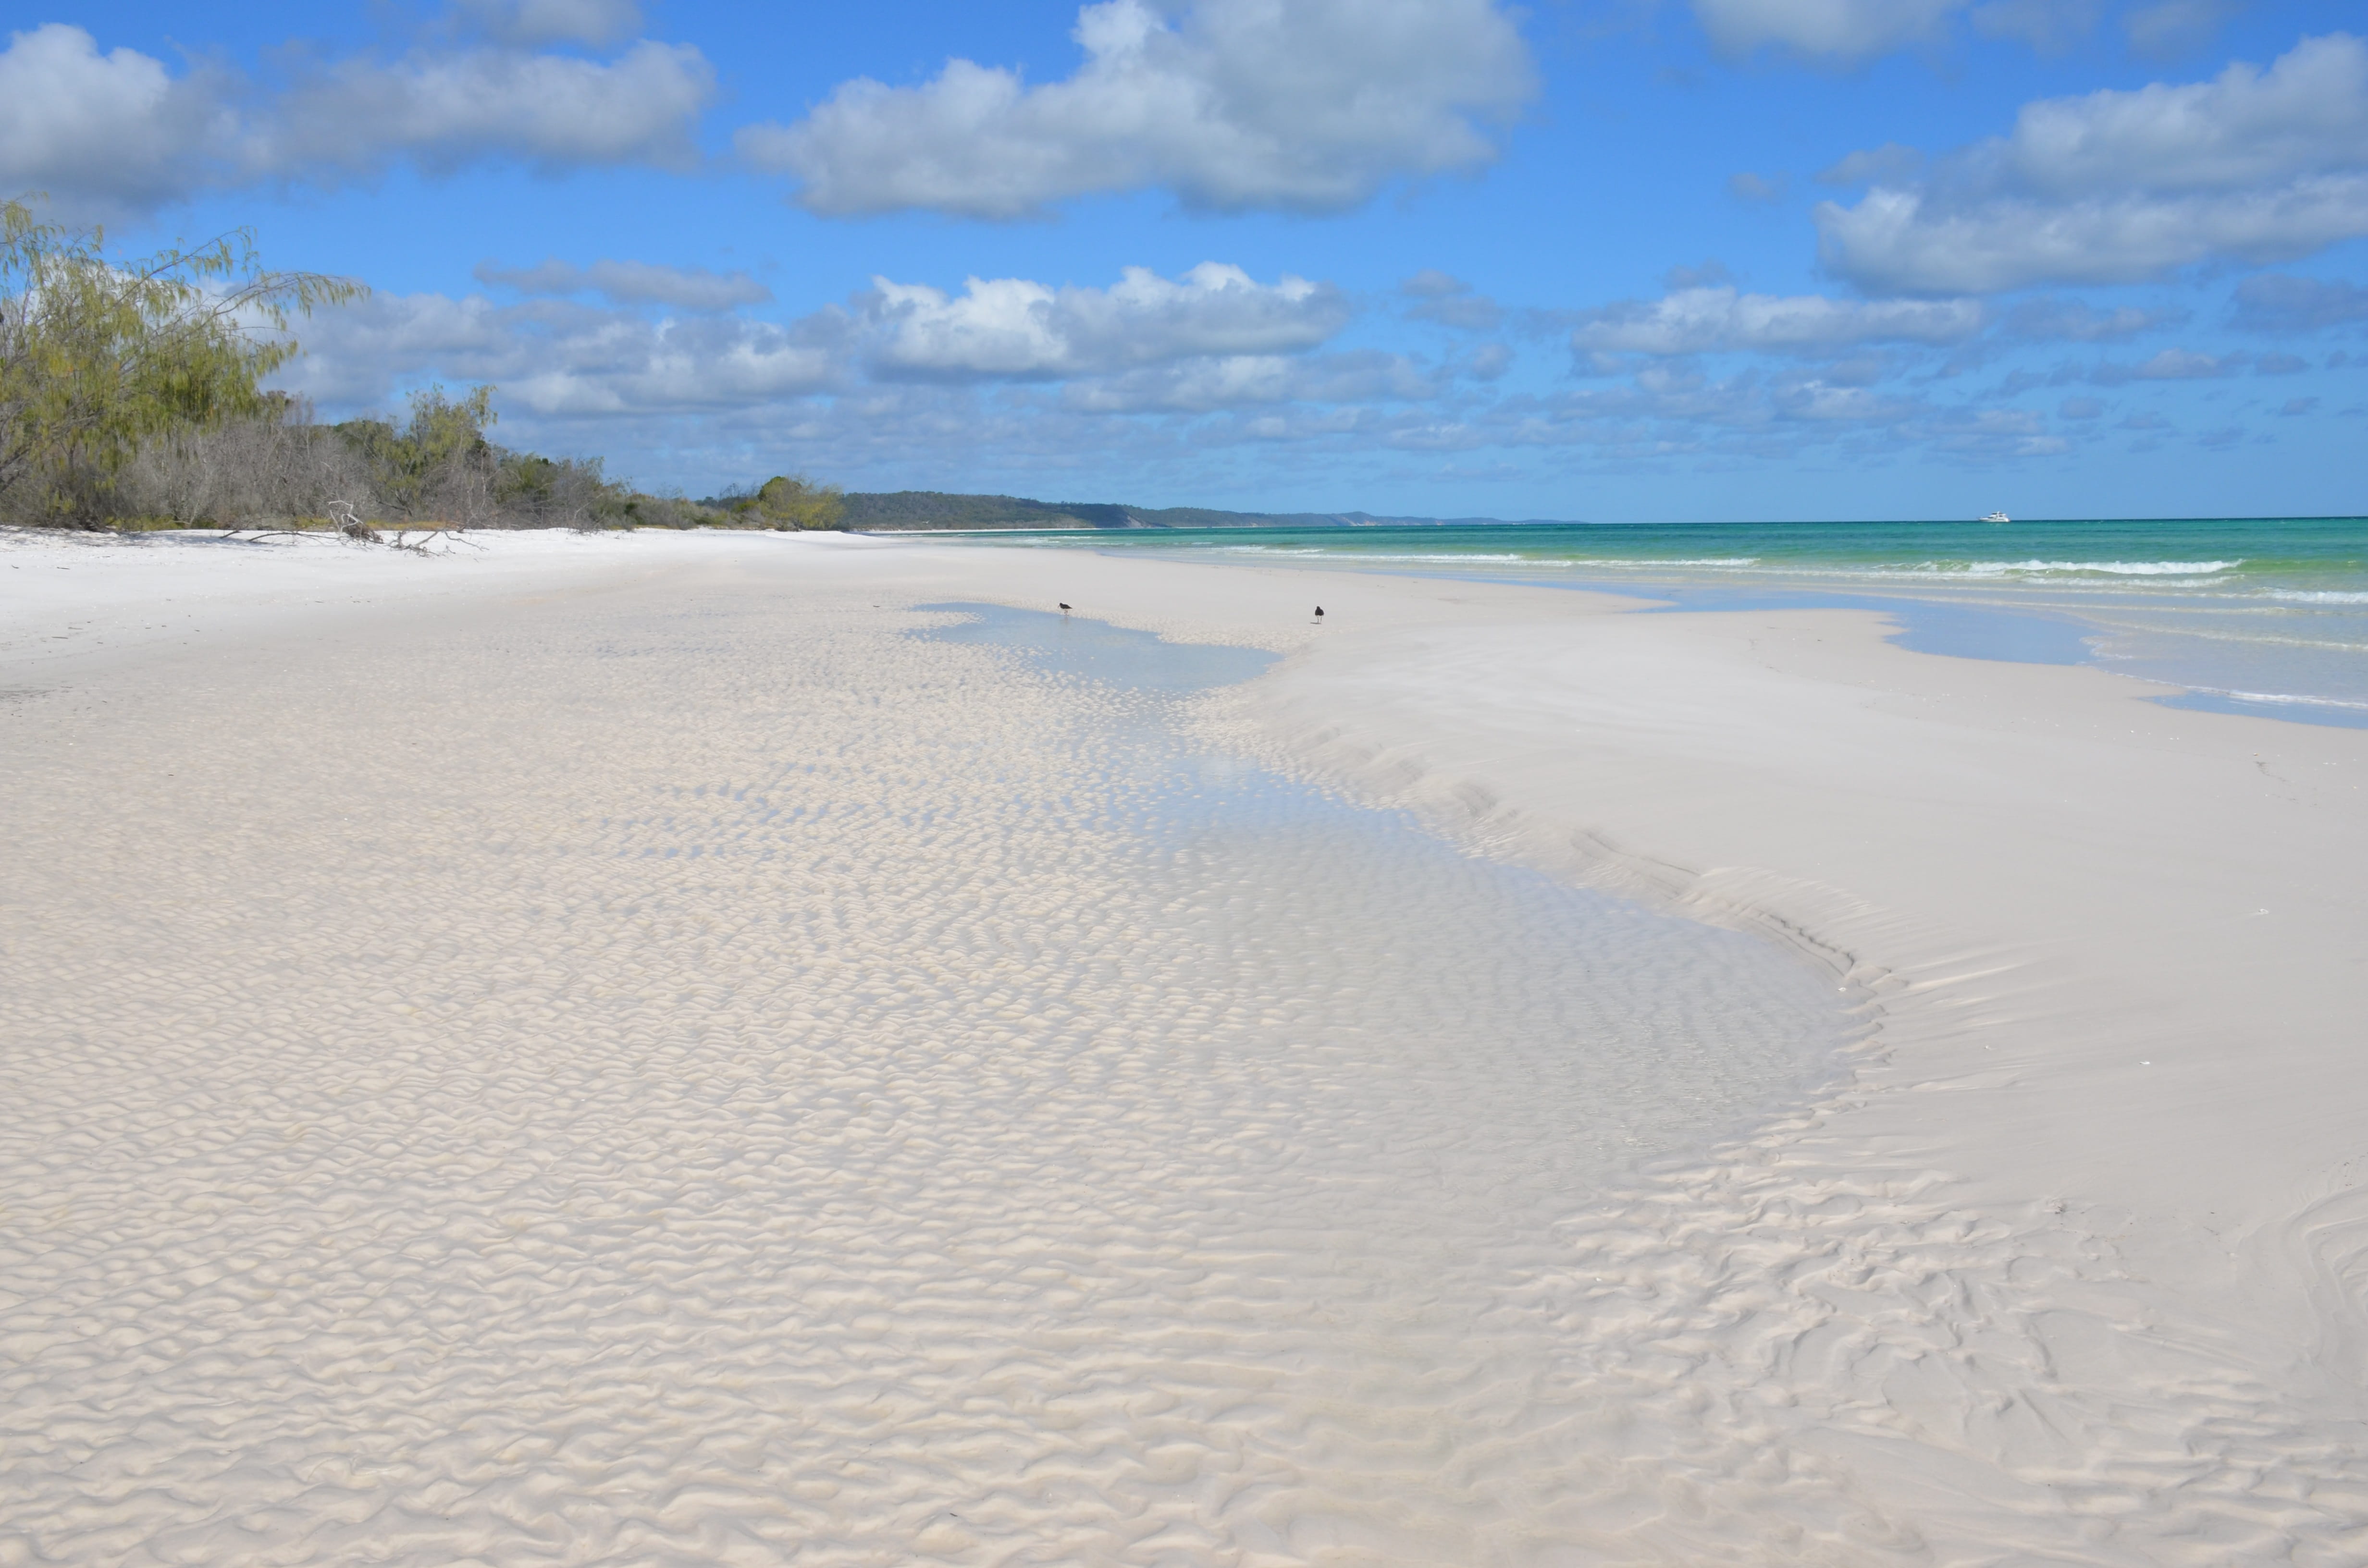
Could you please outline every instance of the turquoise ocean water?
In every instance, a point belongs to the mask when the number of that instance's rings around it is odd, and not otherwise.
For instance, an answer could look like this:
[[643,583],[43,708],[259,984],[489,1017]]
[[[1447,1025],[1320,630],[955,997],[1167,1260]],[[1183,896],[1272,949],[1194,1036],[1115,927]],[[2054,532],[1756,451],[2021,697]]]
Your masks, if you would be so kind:
[[1861,604],[1892,614],[1907,646],[1966,656],[2089,664],[2186,688],[2170,704],[2313,722],[2368,726],[2368,517],[2009,522],[1565,524],[1305,529],[1154,530],[943,536],[1047,548],[1156,552],[1172,556],[1563,585],[1633,593],[1684,610]]

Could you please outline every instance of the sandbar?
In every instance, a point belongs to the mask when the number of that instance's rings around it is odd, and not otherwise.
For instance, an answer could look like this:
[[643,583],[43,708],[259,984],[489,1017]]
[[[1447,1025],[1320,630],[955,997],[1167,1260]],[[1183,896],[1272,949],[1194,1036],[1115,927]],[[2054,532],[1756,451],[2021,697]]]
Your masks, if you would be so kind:
[[[338,545],[0,540],[0,782],[12,826],[0,883],[0,1058],[16,1116],[0,1144],[0,1562],[2339,1563],[2368,1559],[2368,733],[2167,709],[2112,674],[1910,653],[1875,613],[1827,609],[1668,614],[1586,592],[856,537],[492,535],[445,558]],[[1696,973],[1698,1034],[1832,1013],[1833,1071],[1768,1082],[1764,1114],[1605,1157],[1537,1040],[1624,1028],[1542,979],[1522,922],[1441,936],[1452,967],[1358,952],[1406,920],[1337,838],[1251,832],[1213,866],[1140,828],[1176,784],[1112,738],[1156,718],[1201,756],[1420,829],[1449,848],[1401,872],[1459,898],[1455,858],[1583,892],[1640,1011]],[[1278,655],[1266,674],[1162,709],[916,631],[952,600],[1005,604]],[[1458,1028],[1502,1002],[1527,1023]]]

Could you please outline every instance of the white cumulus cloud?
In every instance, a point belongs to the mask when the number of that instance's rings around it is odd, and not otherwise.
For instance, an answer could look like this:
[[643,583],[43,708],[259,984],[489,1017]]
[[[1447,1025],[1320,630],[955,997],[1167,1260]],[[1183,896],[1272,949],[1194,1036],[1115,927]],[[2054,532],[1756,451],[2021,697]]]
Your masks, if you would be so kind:
[[2164,58],[2205,42],[2238,9],[2242,0],[2158,0],[2154,4],[2138,6],[2125,15],[2122,21],[2133,49],[2142,54]]
[[55,22],[13,35],[0,57],[0,190],[46,190],[76,213],[144,209],[178,195],[199,177],[209,149],[224,149],[236,140],[237,121],[225,101],[228,84],[211,74],[176,79],[159,61],[126,48],[102,53],[91,34],[77,27]]
[[1474,292],[1472,285],[1436,268],[1424,268],[1401,282],[1399,291],[1416,301],[1406,312],[1410,318],[1433,322],[1460,331],[1493,332],[1501,324],[1506,312],[1495,300]]
[[689,125],[715,95],[714,71],[696,48],[643,40],[610,62],[498,49],[478,49],[383,63],[359,59],[340,62],[289,93],[262,133],[259,160],[275,173],[299,174],[318,164],[366,170],[405,156],[438,173],[488,158],[511,158],[545,168],[640,163],[683,168],[697,161]]
[[1338,210],[1361,203],[1391,180],[1477,168],[1497,155],[1492,132],[1534,92],[1529,52],[1497,0],[1196,0],[1172,19],[1144,0],[1107,0],[1082,8],[1075,36],[1087,58],[1070,77],[1030,87],[1013,71],[957,59],[920,87],[893,87],[867,78],[846,83],[801,122],[744,127],[735,142],[748,163],[800,180],[796,200],[815,212],[842,215],[918,209],[978,219],[1024,218],[1068,198],[1140,188],[1166,188],[1193,209]]
[[561,297],[587,292],[598,293],[617,304],[662,304],[692,311],[723,311],[772,300],[771,290],[743,269],[722,274],[701,268],[681,268],[632,261],[598,260],[586,267],[552,258],[530,268],[506,268],[490,262],[479,265],[472,274],[481,281],[529,295]]
[[[2019,40],[2044,54],[2060,53],[2094,28],[2102,6],[2099,0],[1692,0],[1695,15],[1715,47],[1730,55],[1744,55],[1770,47],[1808,59],[1848,63],[1941,39],[1961,11],[1975,31],[1986,37]],[[2189,5],[2209,4],[2211,0],[2177,0]]]
[[1772,45],[1802,55],[1858,60],[1932,37],[1951,14],[1962,8],[1966,0],[1694,0],[1694,12],[1715,46],[1737,55]]
[[546,416],[591,417],[730,409],[803,397],[842,381],[847,333],[844,319],[830,312],[782,326],[727,315],[649,321],[636,313],[548,300],[502,306],[481,296],[460,297],[383,294],[313,318],[301,335],[307,353],[280,374],[277,383],[336,410],[382,406],[404,386],[427,379],[495,384],[503,406]]
[[1288,276],[1261,286],[1237,267],[1210,262],[1171,281],[1140,267],[1124,269],[1121,281],[1108,289],[1053,287],[1024,278],[970,279],[962,295],[878,278],[863,307],[874,336],[871,358],[883,373],[960,379],[1044,379],[1109,373],[1187,358],[1282,355],[1312,349],[1338,333],[1349,321],[1350,306],[1334,287]]
[[2102,8],[2100,0],[1987,0],[1968,14],[1974,29],[1987,37],[2018,39],[2043,54],[2061,54],[2094,28]]
[[1621,302],[1594,312],[1571,334],[1572,347],[1588,353],[1666,356],[1731,352],[1814,353],[1873,342],[1956,343],[1982,329],[1987,315],[1980,303],[1969,300],[1861,301],[1816,296],[1778,296],[1741,293],[1731,286],[1679,288],[1657,301]]
[[2234,291],[2231,324],[2248,330],[2280,333],[2308,332],[2368,320],[2368,288],[2348,282],[2271,274],[2245,279]]
[[1830,269],[1872,291],[1920,294],[1985,293],[2050,282],[2134,282],[2219,256],[2259,262],[2297,256],[2368,232],[2368,44],[2345,33],[2305,40],[2266,70],[2238,62],[2209,82],[2109,91],[2025,105],[2012,132],[1945,158],[1922,183],[1875,186],[1854,207],[1823,202],[1816,210],[1822,256]]
[[2109,362],[2098,366],[2089,374],[2091,381],[2103,385],[2118,385],[2133,381],[2180,381],[2213,379],[2233,375],[2252,362],[2253,356],[2238,353],[2215,357],[2171,347],[2134,366]]
[[635,34],[642,26],[641,7],[634,0],[460,0],[455,11],[478,29],[505,42],[530,46],[561,41],[601,45]]
[[88,31],[63,23],[14,34],[0,59],[0,179],[9,190],[45,190],[71,218],[146,211],[199,191],[276,180],[330,182],[375,173],[400,160],[438,174],[486,159],[522,162],[547,171],[583,165],[641,164],[682,167],[697,161],[691,126],[716,93],[713,69],[695,47],[640,40],[609,61],[537,52],[502,43],[429,49],[390,62],[364,55],[302,68],[286,89],[272,93],[224,68],[208,67],[176,77],[159,60],[125,48],[103,52]]
[[2102,312],[2078,301],[2044,298],[2022,301],[2007,313],[2005,331],[2017,337],[2090,342],[2124,340],[2165,324],[2164,314],[2127,305]]
[[1061,390],[1061,406],[1071,411],[1107,414],[1153,412],[1203,413],[1263,404],[1292,403],[1334,405],[1420,400],[1438,394],[1440,378],[1402,355],[1366,350],[1317,356],[1240,355],[1197,359],[1071,381]]
[[[781,324],[721,312],[728,296],[756,287],[748,278],[611,261],[580,267],[553,260],[530,268],[479,267],[480,278],[534,297],[507,304],[481,296],[380,295],[304,323],[305,353],[278,381],[335,411],[384,406],[401,389],[430,380],[496,385],[501,405],[529,420],[639,419],[719,415],[798,403],[825,392],[852,400],[903,397],[914,382],[968,383],[1014,395],[1042,396],[1035,382],[1059,382],[1057,404],[1075,412],[1201,411],[1279,402],[1339,403],[1432,394],[1442,377],[1394,354],[1311,354],[1349,323],[1351,308],[1335,287],[1290,277],[1261,285],[1237,267],[1208,262],[1172,280],[1133,267],[1110,288],[1052,287],[1023,278],[973,279],[962,294],[881,280],[850,309],[828,308]],[[670,303],[703,313],[654,318],[637,306]],[[588,292],[607,293],[617,308],[556,297]]]

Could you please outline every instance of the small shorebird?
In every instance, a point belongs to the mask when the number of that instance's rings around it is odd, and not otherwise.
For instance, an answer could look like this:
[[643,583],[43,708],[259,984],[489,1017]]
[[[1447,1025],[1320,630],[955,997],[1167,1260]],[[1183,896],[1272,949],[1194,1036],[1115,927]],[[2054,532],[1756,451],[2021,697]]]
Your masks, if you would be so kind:
[[1314,616],[1315,619],[1319,622],[1324,619],[1325,612],[1321,605],[1315,608]]
[[1058,608],[1064,615],[1068,614],[1072,609],[1072,606],[1064,602],[1058,602]]

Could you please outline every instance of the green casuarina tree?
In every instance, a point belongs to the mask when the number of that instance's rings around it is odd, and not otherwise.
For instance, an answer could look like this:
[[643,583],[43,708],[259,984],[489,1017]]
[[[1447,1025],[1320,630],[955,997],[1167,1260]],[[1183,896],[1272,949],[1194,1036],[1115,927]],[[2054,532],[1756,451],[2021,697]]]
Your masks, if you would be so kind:
[[382,420],[356,420],[336,427],[367,464],[374,494],[389,515],[402,519],[438,519],[466,526],[482,521],[492,507],[499,458],[485,431],[499,418],[492,406],[493,386],[477,386],[462,398],[450,396],[440,384],[411,394],[408,422],[401,428]]
[[0,201],[0,504],[29,520],[100,526],[110,512],[108,493],[120,471],[149,437],[268,415],[274,405],[257,382],[300,352],[288,329],[293,317],[365,296],[359,282],[315,273],[267,271],[259,265],[249,231],[240,230],[193,248],[175,247],[136,261],[108,261],[102,230],[72,230],[40,221],[27,200]]
[[599,459],[554,459],[507,449],[492,442],[487,432],[499,419],[492,403],[495,388],[482,385],[459,397],[435,384],[410,396],[408,417],[402,425],[374,418],[351,421],[334,426],[335,435],[362,461],[370,493],[381,515],[403,521],[472,527],[565,526],[588,528],[630,520],[627,487],[606,481]]
[[531,453],[505,452],[495,484],[495,503],[504,514],[550,526],[570,526],[584,529],[629,522],[630,487],[607,481],[601,459],[552,459]]
[[733,507],[742,526],[780,529],[832,529],[841,526],[845,511],[843,489],[836,485],[817,486],[805,476],[775,476]]

